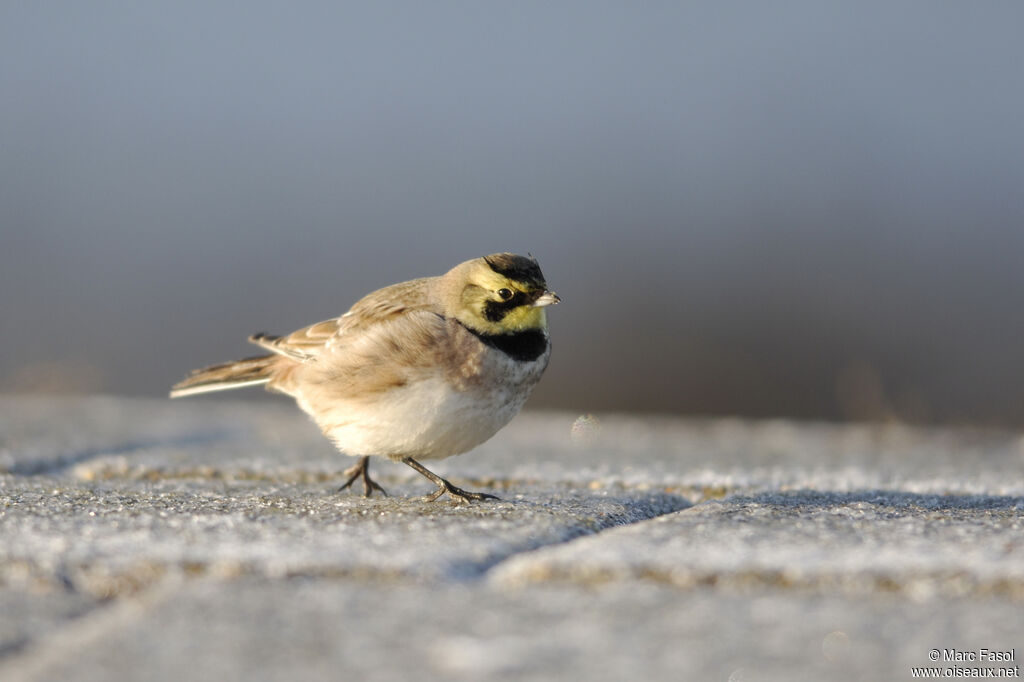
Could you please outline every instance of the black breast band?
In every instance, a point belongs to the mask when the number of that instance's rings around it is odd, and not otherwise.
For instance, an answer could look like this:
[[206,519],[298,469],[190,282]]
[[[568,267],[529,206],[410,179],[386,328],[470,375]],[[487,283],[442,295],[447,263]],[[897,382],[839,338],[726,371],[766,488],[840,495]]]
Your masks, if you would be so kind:
[[546,352],[549,346],[548,338],[542,331],[532,330],[508,334],[487,334],[478,332],[467,327],[467,329],[484,343],[504,353],[515,360],[525,362],[534,361]]

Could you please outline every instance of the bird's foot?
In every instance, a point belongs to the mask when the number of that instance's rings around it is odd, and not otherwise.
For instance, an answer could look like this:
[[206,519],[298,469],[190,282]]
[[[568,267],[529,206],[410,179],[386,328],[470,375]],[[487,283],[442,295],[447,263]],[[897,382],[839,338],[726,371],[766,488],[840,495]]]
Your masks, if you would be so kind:
[[470,492],[457,487],[424,467],[417,461],[409,456],[400,460],[436,484],[438,488],[435,492],[423,498],[424,501],[433,502],[447,493],[453,499],[460,502],[480,501],[489,499],[500,500],[497,496],[491,494]]
[[438,489],[433,493],[424,497],[423,501],[434,502],[446,493],[454,500],[458,502],[466,502],[488,500],[500,500],[500,498],[491,494],[466,491],[452,484],[445,479],[441,479]]
[[358,463],[345,470],[342,474],[349,477],[344,484],[339,487],[337,492],[341,492],[346,489],[352,486],[357,479],[362,479],[363,487],[363,496],[368,498],[371,497],[374,490],[379,491],[384,497],[388,496],[387,492],[369,476],[368,470],[369,460],[369,456],[362,456]]

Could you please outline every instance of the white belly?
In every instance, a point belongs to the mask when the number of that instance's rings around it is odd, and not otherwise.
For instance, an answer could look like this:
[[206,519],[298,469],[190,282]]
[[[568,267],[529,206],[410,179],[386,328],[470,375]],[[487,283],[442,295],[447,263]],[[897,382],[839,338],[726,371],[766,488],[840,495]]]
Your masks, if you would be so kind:
[[322,403],[313,411],[300,394],[296,396],[300,407],[312,416],[326,435],[343,453],[356,456],[377,455],[398,459],[409,457],[420,459],[438,459],[465,452],[486,441],[512,420],[522,407],[547,364],[546,355],[541,362],[513,363],[502,358],[501,381],[493,382],[491,389],[456,390],[439,373],[398,388],[391,389],[371,400],[337,400],[326,409]]

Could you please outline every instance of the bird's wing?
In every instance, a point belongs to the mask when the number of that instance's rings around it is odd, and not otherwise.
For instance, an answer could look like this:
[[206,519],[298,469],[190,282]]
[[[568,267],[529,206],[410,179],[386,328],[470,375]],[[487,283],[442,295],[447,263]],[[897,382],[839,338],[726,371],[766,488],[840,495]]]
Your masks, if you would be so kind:
[[330,341],[338,332],[340,318],[332,318],[298,330],[286,336],[275,336],[263,333],[258,333],[249,337],[250,342],[278,354],[303,362],[316,358]]
[[439,305],[431,301],[430,288],[434,278],[423,278],[400,283],[374,291],[358,301],[349,311],[339,317],[322,321],[296,331],[286,336],[275,336],[263,333],[255,334],[249,337],[249,341],[268,350],[302,362],[314,360],[326,351],[334,351],[362,332],[366,332],[379,325],[414,311],[432,312],[440,316],[441,310]]
[[350,310],[339,318],[339,332],[345,333],[368,328],[412,311],[423,310],[440,314],[443,312],[439,304],[432,300],[432,287],[438,278],[432,277],[413,280],[392,285],[373,292],[360,299]]
[[[313,364],[306,365],[310,371],[323,373],[329,379],[332,395],[344,395],[352,399],[373,400],[382,393],[417,382],[427,374],[446,371],[452,360],[454,350],[450,341],[451,325],[443,316],[426,310],[413,310],[394,316],[362,329],[346,331],[336,335],[331,343]],[[319,386],[326,382],[312,382]]]

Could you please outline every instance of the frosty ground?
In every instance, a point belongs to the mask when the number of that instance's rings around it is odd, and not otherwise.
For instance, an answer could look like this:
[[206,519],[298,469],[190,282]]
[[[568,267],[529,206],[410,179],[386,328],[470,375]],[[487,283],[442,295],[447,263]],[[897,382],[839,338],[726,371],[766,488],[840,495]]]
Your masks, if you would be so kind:
[[0,397],[0,680],[208,679],[478,679],[911,680],[911,667],[929,666],[931,650],[1024,650],[1020,611],[1024,603],[1024,448],[1019,434],[1005,432],[666,418],[529,413],[472,453],[437,463],[436,470],[464,487],[498,494],[502,501],[468,505],[418,500],[432,485],[405,466],[374,460],[374,475],[392,496],[368,499],[335,491],[351,461],[338,455],[305,418],[287,403]]

